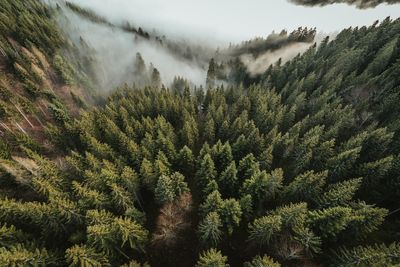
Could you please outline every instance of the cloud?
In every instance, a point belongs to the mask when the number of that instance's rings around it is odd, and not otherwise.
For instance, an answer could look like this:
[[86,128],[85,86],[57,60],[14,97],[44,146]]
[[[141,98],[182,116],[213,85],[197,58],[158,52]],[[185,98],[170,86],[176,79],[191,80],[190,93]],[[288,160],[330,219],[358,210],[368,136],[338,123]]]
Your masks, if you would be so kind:
[[381,4],[396,4],[400,3],[400,0],[289,0],[289,1],[299,5],[312,6],[322,6],[340,3],[345,3],[350,5],[354,5],[361,9],[370,8],[375,7]]
[[304,53],[313,43],[305,43],[301,42],[299,43],[293,43],[274,51],[268,51],[256,57],[250,54],[243,54],[240,58],[243,63],[247,68],[250,74],[254,76],[261,74],[267,70],[270,65],[275,63],[280,59],[282,60],[282,64],[290,60],[300,53]]
[[134,69],[136,54],[140,52],[148,68],[151,64],[160,71],[162,82],[168,85],[172,82],[175,76],[179,76],[184,77],[194,84],[199,85],[204,85],[206,74],[206,64],[200,59],[196,58],[192,60],[184,59],[178,52],[174,53],[172,49],[179,51],[187,49],[183,43],[169,43],[165,41],[165,45],[161,45],[160,41],[153,38],[149,39],[144,38],[139,35],[132,32],[126,31],[109,23],[97,23],[90,19],[86,19],[80,15],[63,5],[58,20],[59,24],[70,40],[78,49],[82,49],[82,41],[89,46],[96,61],[94,72],[101,88],[104,90],[117,87],[125,83],[136,83],[138,77],[134,77],[135,69]]

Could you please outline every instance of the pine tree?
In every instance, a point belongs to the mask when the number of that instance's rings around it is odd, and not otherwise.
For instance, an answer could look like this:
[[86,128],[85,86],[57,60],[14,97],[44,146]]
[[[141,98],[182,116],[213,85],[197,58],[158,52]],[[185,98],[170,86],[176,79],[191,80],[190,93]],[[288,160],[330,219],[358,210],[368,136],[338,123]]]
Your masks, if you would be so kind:
[[249,240],[261,246],[269,244],[272,239],[281,231],[282,224],[282,220],[280,216],[274,215],[269,215],[256,219],[255,219],[253,223],[249,224]]
[[169,176],[165,175],[161,175],[159,179],[158,180],[157,185],[155,189],[155,198],[160,205],[171,202],[175,199],[176,195],[174,189],[173,181],[172,180]]
[[156,88],[160,88],[161,86],[161,79],[159,71],[155,68],[154,67],[151,73],[151,85]]
[[205,188],[202,191],[203,194],[207,196],[208,195],[215,191],[219,191],[219,187],[217,182],[215,181],[217,180],[212,180],[210,181],[209,181]]
[[350,249],[342,248],[336,255],[334,259],[336,265],[341,267],[360,266],[394,266],[400,264],[400,247],[398,243],[393,243],[389,245],[381,244],[377,244],[370,246],[360,246]]
[[156,181],[154,179],[154,171],[153,166],[151,162],[145,158],[144,158],[141,164],[140,169],[141,182],[145,185],[150,189],[153,189],[155,186]]
[[266,255],[262,256],[264,257],[258,256],[254,257],[251,262],[248,262],[244,263],[244,267],[280,267],[281,265],[277,262],[273,260],[273,259]]
[[304,249],[306,255],[311,258],[315,255],[319,254],[321,251],[321,247],[322,243],[321,238],[317,236],[309,229],[305,227],[296,227],[294,230],[294,240],[301,245]]
[[218,173],[220,173],[227,168],[229,164],[233,161],[232,150],[230,145],[228,142],[224,144],[219,140],[213,147],[212,150],[212,157],[213,159]]
[[222,237],[222,233],[221,229],[222,227],[222,223],[219,214],[216,212],[209,212],[199,225],[198,232],[200,240],[204,247],[205,246],[209,246],[213,247],[217,246],[220,241]]
[[211,143],[209,144],[213,144],[215,140],[216,129],[215,128],[215,123],[212,117],[207,114],[206,118],[206,122],[205,122],[203,135],[205,141]]
[[199,183],[200,188],[205,188],[209,182],[215,179],[216,173],[214,162],[209,154],[206,154],[202,159],[196,173],[196,178],[198,185]]
[[98,251],[100,251],[110,257],[114,258],[120,256],[123,246],[132,251],[142,251],[147,243],[148,235],[148,231],[144,229],[141,225],[127,218],[114,218],[107,224],[94,224],[87,227],[87,232],[88,244],[93,247]]
[[333,182],[343,180],[348,177],[348,176],[353,168],[354,163],[355,163],[359,156],[361,149],[360,147],[352,149],[348,150],[347,150],[329,159],[327,163],[329,167],[329,181]]
[[326,172],[316,173],[313,171],[309,171],[296,177],[285,189],[285,194],[288,199],[295,201],[311,201],[317,198],[321,193],[326,182],[325,180],[328,174],[327,170]]
[[320,207],[325,207],[344,206],[348,205],[353,198],[356,192],[361,185],[362,179],[358,177],[357,179],[353,179],[338,183],[333,184],[328,187],[324,194],[317,197],[317,202]]
[[89,266],[94,266],[92,267],[99,266],[111,266],[106,256],[96,252],[94,249],[86,247],[85,245],[76,245],[66,250],[66,260],[70,266],[76,267]]
[[178,165],[178,170],[187,176],[193,172],[193,170],[195,162],[194,156],[192,151],[189,147],[185,145],[179,152],[177,156],[176,165]]
[[187,182],[186,184],[185,178],[183,175],[178,172],[174,172],[170,177],[172,184],[173,191],[176,197],[180,197],[182,194],[187,193],[189,192],[189,188]]
[[272,212],[273,216],[274,215],[280,216],[282,223],[282,227],[286,229],[292,230],[304,228],[309,212],[307,207],[307,203],[301,202],[299,203],[294,203],[296,204],[291,203],[287,205],[279,207]]
[[9,249],[2,247],[0,249],[0,266],[36,266],[57,265],[58,263],[56,257],[52,255],[45,249],[38,249],[29,250],[20,245],[16,245],[16,246]]
[[221,217],[223,223],[229,235],[231,235],[232,234],[235,227],[239,226],[240,220],[241,220],[242,212],[240,204],[237,200],[230,198],[232,199],[228,199],[224,200],[221,209],[219,213]]
[[200,209],[201,213],[205,215],[211,212],[216,212],[219,214],[222,209],[224,202],[222,198],[220,193],[218,191],[214,191],[207,196],[205,201],[200,205]]
[[237,180],[237,172],[236,165],[234,161],[232,161],[227,167],[220,175],[218,178],[218,182],[220,186],[222,194],[225,196],[233,196],[236,194],[238,181]]
[[385,219],[388,213],[386,209],[379,208],[372,205],[369,205],[364,202],[359,202],[357,203],[353,203],[351,206],[353,210],[353,214],[355,218],[349,225],[347,229],[353,237],[356,236],[361,239],[371,233],[375,231],[381,226]]
[[184,112],[184,116],[183,121],[184,121],[183,126],[181,132],[181,137],[183,144],[187,145],[189,148],[194,149],[195,145],[197,143],[199,136],[198,128],[197,127],[197,123],[195,119],[192,115],[187,112]]
[[127,264],[122,265],[119,267],[149,267],[151,266],[146,263],[142,264],[141,264],[136,261],[131,261]]
[[238,175],[239,181],[243,181],[250,178],[259,171],[259,164],[253,154],[248,154],[247,156],[240,160],[238,168]]
[[135,75],[140,76],[144,75],[146,71],[146,66],[141,54],[138,52],[137,54],[136,52],[136,57],[134,66],[135,68]]
[[346,229],[351,222],[357,219],[357,217],[353,212],[351,208],[341,207],[332,207],[334,208],[329,208],[321,210],[311,211],[309,214],[309,221],[312,226],[312,228],[316,230],[317,234],[324,238],[334,238],[341,232]]
[[227,263],[227,257],[222,255],[220,251],[218,251],[215,249],[211,249],[207,251],[206,251],[201,254],[199,259],[195,266],[198,267],[225,267],[229,266]]
[[209,67],[208,67],[206,83],[207,88],[213,88],[215,86],[216,80],[216,64],[213,58],[212,58],[209,63]]
[[271,201],[275,199],[281,191],[282,187],[283,177],[283,173],[282,169],[278,169],[269,174],[265,171],[259,172],[254,174],[250,179],[246,179],[243,183],[241,191],[242,196],[247,194],[252,196],[253,203],[255,206],[257,211],[261,212],[266,201]]

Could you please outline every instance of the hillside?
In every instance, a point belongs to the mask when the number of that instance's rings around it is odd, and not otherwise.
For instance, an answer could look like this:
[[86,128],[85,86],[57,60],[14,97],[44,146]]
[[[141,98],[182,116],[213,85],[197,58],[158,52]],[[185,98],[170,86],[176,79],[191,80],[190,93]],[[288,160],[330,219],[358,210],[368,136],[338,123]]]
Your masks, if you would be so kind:
[[[398,201],[400,194],[400,19],[386,19],[368,26],[344,29],[333,38],[327,37],[318,42],[316,29],[300,28],[290,33],[286,31],[213,50],[212,46],[177,40],[141,26],[125,23],[117,24],[88,9],[64,0],[48,6],[38,0],[3,0],[0,6],[0,266],[192,266],[205,267],[244,266],[248,267],[293,266],[397,266],[400,262],[400,211]],[[167,76],[162,64],[163,59],[197,70],[203,75],[200,86],[191,76]],[[94,42],[98,33],[109,33],[109,44],[121,44],[121,49],[103,56],[101,45]],[[160,61],[152,62],[145,57],[156,51]],[[129,49],[125,63],[109,61],[110,56],[120,61]],[[112,84],[119,88],[106,88]]]

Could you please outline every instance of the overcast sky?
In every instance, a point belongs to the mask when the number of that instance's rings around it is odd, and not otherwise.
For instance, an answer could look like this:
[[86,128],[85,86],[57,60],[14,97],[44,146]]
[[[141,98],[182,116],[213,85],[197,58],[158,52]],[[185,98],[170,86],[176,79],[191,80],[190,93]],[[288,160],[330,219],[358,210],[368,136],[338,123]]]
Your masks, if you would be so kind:
[[300,26],[316,27],[320,31],[327,33],[335,32],[349,26],[370,25],[377,19],[381,20],[388,16],[395,18],[400,17],[400,5],[381,5],[376,8],[363,10],[344,4],[338,4],[322,7],[306,7],[294,5],[284,0],[69,0],[83,6],[92,8],[102,15],[116,22],[120,20],[128,20],[139,26],[143,25],[148,31],[153,28],[161,30],[169,35],[191,37],[195,36],[202,40],[210,39],[228,42],[237,42],[259,36],[266,36],[274,30],[286,29],[290,31]]

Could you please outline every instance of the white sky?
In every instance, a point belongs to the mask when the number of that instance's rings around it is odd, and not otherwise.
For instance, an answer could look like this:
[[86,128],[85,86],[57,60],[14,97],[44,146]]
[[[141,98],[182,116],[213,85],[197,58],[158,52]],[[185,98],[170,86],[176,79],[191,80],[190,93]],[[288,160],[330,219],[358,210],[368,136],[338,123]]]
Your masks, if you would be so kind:
[[375,8],[362,10],[343,4],[338,4],[322,7],[306,7],[294,5],[284,0],[69,0],[82,6],[91,8],[100,14],[114,21],[127,20],[148,30],[155,28],[164,32],[169,36],[193,38],[194,36],[200,41],[208,40],[226,42],[237,42],[250,39],[256,36],[266,36],[274,30],[279,32],[283,29],[293,30],[301,26],[316,27],[320,31],[326,33],[335,32],[350,26],[370,25],[377,19],[381,20],[388,16],[395,18],[400,17],[400,5],[381,5]]

